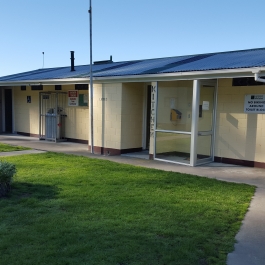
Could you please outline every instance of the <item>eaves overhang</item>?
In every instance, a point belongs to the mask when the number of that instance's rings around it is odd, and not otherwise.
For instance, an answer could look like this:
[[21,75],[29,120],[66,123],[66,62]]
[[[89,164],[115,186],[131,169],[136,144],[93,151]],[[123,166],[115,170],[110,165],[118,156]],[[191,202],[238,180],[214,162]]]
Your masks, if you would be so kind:
[[[253,67],[249,68],[226,69],[216,70],[199,71],[177,72],[172,73],[152,74],[135,75],[113,76],[94,76],[93,79],[94,83],[109,83],[132,82],[141,82],[164,81],[185,80],[208,79],[230,78],[243,77],[254,77],[254,72],[259,71],[259,76],[265,76],[265,67]],[[54,79],[32,80],[10,81],[0,81],[0,86],[20,86],[24,85],[28,86],[37,85],[58,85],[85,84],[89,84],[91,78],[86,77],[84,78],[76,78]]]

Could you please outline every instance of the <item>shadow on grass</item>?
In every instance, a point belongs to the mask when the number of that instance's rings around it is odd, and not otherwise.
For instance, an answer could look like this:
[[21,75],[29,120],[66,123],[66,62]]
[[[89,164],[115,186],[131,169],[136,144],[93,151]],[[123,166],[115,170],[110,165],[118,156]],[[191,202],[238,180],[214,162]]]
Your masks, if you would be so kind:
[[51,199],[55,198],[58,193],[58,187],[50,185],[39,184],[35,184],[22,182],[13,182],[11,186],[11,191],[7,197],[5,197],[6,199],[10,198],[15,199],[32,198],[44,200],[47,199]]

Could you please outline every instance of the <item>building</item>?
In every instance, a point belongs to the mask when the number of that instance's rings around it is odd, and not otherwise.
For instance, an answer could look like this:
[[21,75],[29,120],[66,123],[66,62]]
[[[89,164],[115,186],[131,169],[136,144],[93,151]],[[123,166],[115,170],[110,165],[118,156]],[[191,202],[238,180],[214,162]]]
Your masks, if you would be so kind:
[[[115,155],[149,149],[149,158],[194,166],[212,161],[216,161],[250,166],[265,167],[265,79],[261,79],[265,72],[265,48],[165,58],[119,62],[106,61],[94,62],[93,67],[94,90],[93,101],[93,128],[94,152],[103,155]],[[1,100],[0,113],[0,128],[2,132],[11,132],[53,141],[65,140],[87,143],[90,149],[89,139],[91,138],[89,115],[90,106],[88,98],[90,65],[74,66],[72,57],[71,66],[38,70],[0,77]]]

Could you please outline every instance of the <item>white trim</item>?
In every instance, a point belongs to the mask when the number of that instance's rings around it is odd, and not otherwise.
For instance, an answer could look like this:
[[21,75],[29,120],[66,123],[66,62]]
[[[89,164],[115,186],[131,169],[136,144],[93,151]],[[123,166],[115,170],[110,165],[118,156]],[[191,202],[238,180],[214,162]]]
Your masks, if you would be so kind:
[[198,129],[198,121],[199,117],[198,113],[199,111],[200,91],[200,87],[201,83],[200,80],[194,80],[193,83],[193,90],[192,109],[192,116],[191,133],[191,137],[190,156],[190,165],[194,167],[195,165],[196,167],[197,159],[197,149]]
[[178,131],[166,130],[156,129],[156,132],[173,133],[171,134],[184,134],[191,135],[191,132],[185,131]]
[[[209,158],[201,159],[200,158],[198,162],[197,155],[196,153],[196,167],[198,165],[199,165],[211,162],[214,160],[215,146],[215,140],[216,120],[216,114],[217,90],[217,80],[205,80],[200,82],[200,90],[204,85],[208,85],[213,87],[214,91],[213,100],[212,119],[212,126],[211,130],[207,131],[197,131],[197,138],[198,140],[198,136],[211,136],[210,156]],[[198,145],[197,147],[196,145],[196,152],[197,152]],[[199,103],[200,101],[200,95],[199,97]]]
[[187,163],[180,162],[168,160],[157,158],[154,159],[157,161],[167,162],[171,163],[183,165],[187,166],[191,166],[191,164]]
[[[102,77],[93,77],[94,83],[132,82],[151,82],[155,80],[158,81],[186,80],[193,80],[226,78],[241,77],[253,77],[253,72],[259,71],[259,76],[265,75],[265,67],[255,67],[251,68],[226,69],[218,70],[195,71],[183,72],[167,73],[159,74],[137,75],[118,76]],[[91,78],[87,77],[88,78],[78,78],[56,79],[28,80],[20,81],[0,81],[0,86],[15,86],[36,84],[40,85],[71,84],[76,84],[80,83],[85,84],[89,84]]]
[[214,161],[215,153],[215,148],[216,132],[216,125],[217,111],[218,93],[219,79],[216,80],[215,92],[214,105],[213,120],[213,124],[212,131],[213,129],[212,140],[212,161]]

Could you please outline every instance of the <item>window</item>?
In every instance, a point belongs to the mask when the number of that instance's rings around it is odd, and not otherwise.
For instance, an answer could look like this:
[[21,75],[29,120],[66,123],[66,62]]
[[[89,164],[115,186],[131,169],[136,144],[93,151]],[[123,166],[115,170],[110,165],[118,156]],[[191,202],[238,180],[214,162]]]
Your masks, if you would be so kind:
[[232,86],[255,86],[262,85],[264,84],[260,82],[256,82],[254,79],[254,77],[247,77],[243,78],[233,78]]
[[31,88],[31,90],[43,90],[43,85],[32,85]]
[[75,84],[75,90],[88,90],[88,84]]
[[62,86],[60,85],[55,85],[55,90],[62,90]]
[[21,86],[21,91],[25,91],[26,90],[26,86]]

